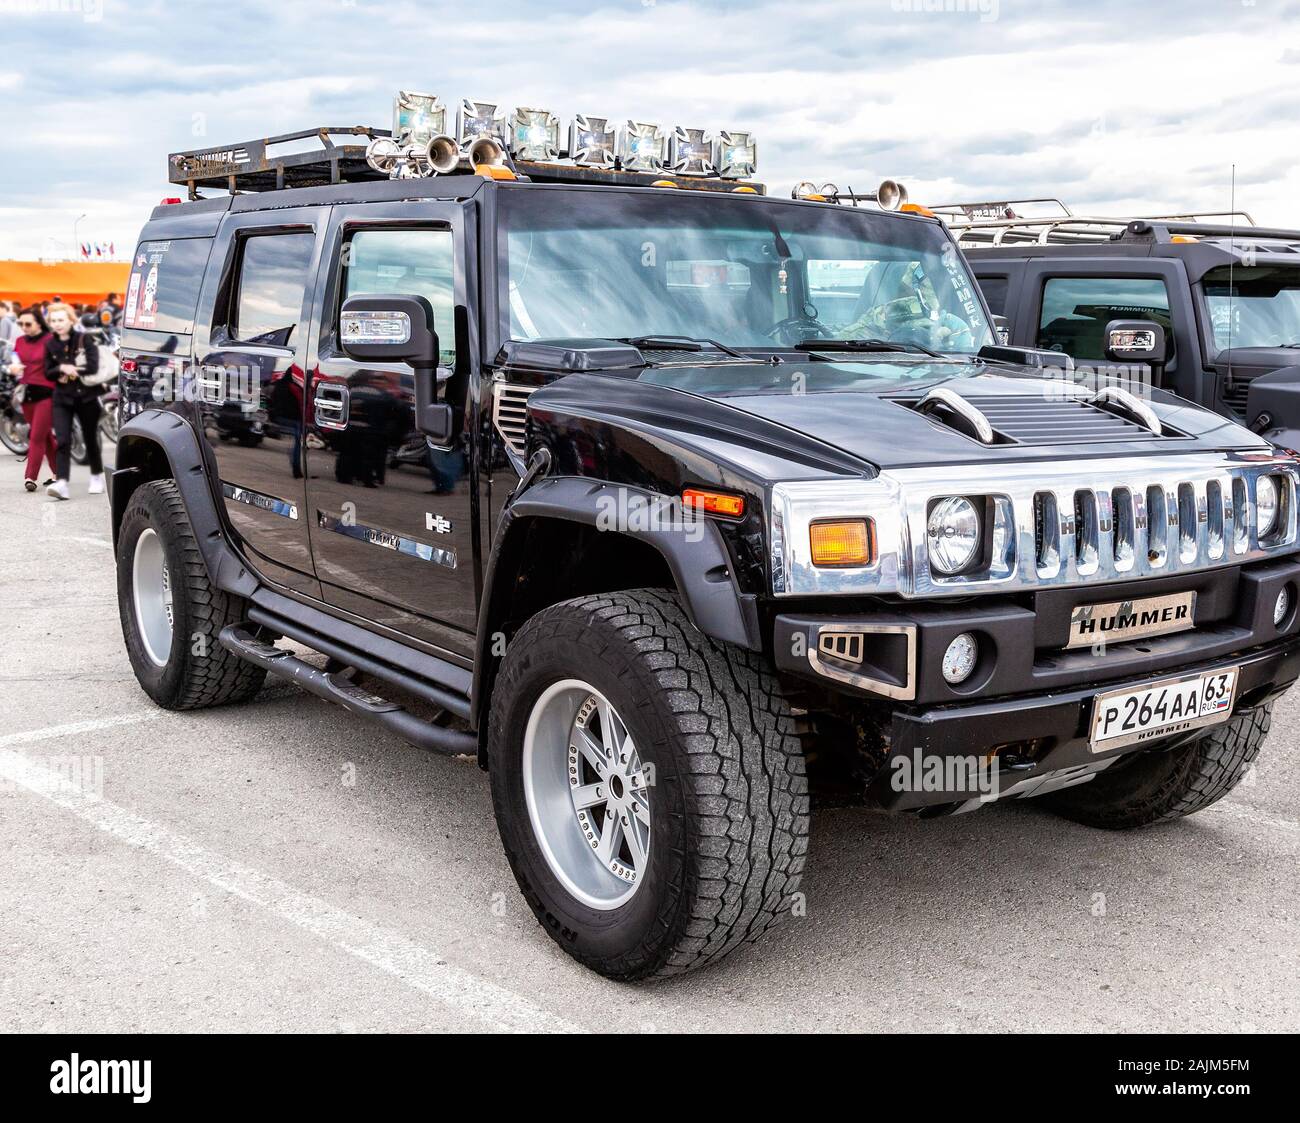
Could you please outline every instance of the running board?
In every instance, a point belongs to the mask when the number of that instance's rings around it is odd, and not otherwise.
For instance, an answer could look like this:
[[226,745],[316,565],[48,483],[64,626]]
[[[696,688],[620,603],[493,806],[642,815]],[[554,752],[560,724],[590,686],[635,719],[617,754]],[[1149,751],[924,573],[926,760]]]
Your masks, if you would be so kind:
[[473,733],[448,729],[431,723],[412,714],[395,702],[369,692],[337,674],[329,673],[253,635],[248,625],[232,624],[223,629],[219,637],[222,646],[242,659],[264,668],[272,675],[294,683],[310,693],[341,706],[351,712],[374,721],[419,748],[454,755],[478,755],[478,739]]

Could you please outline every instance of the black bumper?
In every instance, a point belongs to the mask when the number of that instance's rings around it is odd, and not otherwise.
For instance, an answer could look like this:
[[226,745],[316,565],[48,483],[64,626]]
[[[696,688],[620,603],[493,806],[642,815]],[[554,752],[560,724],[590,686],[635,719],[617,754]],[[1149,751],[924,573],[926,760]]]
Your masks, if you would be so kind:
[[[1027,604],[976,602],[954,607],[913,606],[845,616],[781,614],[775,620],[774,655],[781,670],[820,682],[825,688],[888,706],[889,761],[939,762],[945,776],[961,775],[957,760],[996,759],[1000,772],[996,787],[1004,791],[1017,782],[1121,756],[1140,747],[1135,744],[1095,754],[1087,744],[1094,697],[1109,690],[1219,669],[1239,667],[1234,712],[1261,704],[1287,689],[1300,674],[1300,561],[1291,559],[1155,582],[1041,593]],[[1075,605],[1165,594],[1190,588],[1197,592],[1195,629],[1189,632],[1113,645],[1103,651],[1061,649]],[[969,789],[900,787],[888,766],[873,784],[870,795],[886,807],[905,809],[965,801]],[[944,680],[940,665],[949,642],[963,631],[977,636],[982,654],[970,679],[956,688]],[[860,662],[851,663],[817,647],[820,630],[863,628]],[[1273,607],[1283,588],[1289,592],[1290,607],[1278,625],[1273,623]]]
[[[1022,781],[1124,755],[1146,746],[1130,745],[1102,752],[1092,752],[1088,740],[1094,697],[1117,686],[1111,683],[1043,696],[927,708],[900,708],[894,712],[890,728],[890,759],[930,761],[984,756],[996,748],[1008,747],[998,761],[1017,760],[1016,768],[1001,767],[996,785],[1003,791]],[[1300,638],[1292,638],[1262,649],[1185,668],[1173,676],[1162,674],[1139,676],[1130,681],[1133,687],[1186,673],[1239,667],[1234,713],[1265,703],[1289,688],[1300,675]],[[970,791],[897,789],[891,768],[886,766],[869,791],[874,800],[892,809],[904,810],[968,799]],[[963,775],[962,769],[936,768],[935,775]]]

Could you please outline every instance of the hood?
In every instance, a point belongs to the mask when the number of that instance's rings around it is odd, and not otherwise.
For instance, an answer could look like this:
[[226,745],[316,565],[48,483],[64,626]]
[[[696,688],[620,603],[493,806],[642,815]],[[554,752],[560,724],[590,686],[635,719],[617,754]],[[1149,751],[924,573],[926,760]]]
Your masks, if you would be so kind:
[[[1244,427],[1160,390],[1144,400],[1165,429],[1160,437],[1134,419],[1077,400],[1061,382],[1027,369],[941,360],[891,359],[884,361],[817,363],[679,365],[567,376],[534,394],[529,408],[544,415],[567,413],[642,430],[677,431],[679,441],[695,444],[742,469],[749,458],[771,479],[775,459],[793,459],[804,474],[957,464],[1098,459],[1118,456],[1182,454],[1200,451],[1268,450],[1268,443]],[[995,443],[984,444],[955,425],[951,413],[919,413],[915,404],[935,387],[950,388],[986,415],[995,432]]]

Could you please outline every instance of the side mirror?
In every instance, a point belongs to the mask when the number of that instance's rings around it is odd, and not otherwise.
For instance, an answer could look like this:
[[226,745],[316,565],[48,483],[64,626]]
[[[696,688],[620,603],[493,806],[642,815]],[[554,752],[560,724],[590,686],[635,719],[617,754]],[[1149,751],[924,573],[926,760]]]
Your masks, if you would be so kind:
[[415,426],[437,445],[447,445],[451,441],[454,418],[451,406],[436,401],[436,372],[439,347],[431,304],[425,297],[412,295],[367,295],[348,298],[343,305],[340,316],[340,346],[348,357],[360,362],[404,362],[414,369]]
[[1166,353],[1166,339],[1164,327],[1152,321],[1134,320],[1115,320],[1109,322],[1105,330],[1105,354],[1111,361],[1155,365],[1164,364]]
[[1005,346],[1009,345],[1010,339],[1010,320],[1004,315],[992,314],[992,324],[998,345]]

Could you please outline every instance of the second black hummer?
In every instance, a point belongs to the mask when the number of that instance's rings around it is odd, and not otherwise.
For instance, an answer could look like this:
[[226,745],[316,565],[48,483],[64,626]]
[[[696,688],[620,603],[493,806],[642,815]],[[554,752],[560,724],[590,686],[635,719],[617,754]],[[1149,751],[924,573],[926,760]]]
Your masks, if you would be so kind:
[[1006,318],[1009,343],[1061,353],[1085,368],[1132,360],[1131,354],[1114,346],[1112,330],[1128,341],[1137,320],[1160,330],[1162,346],[1152,365],[1155,384],[1242,423],[1281,447],[1300,448],[1300,230],[1258,228],[1248,214],[1115,219],[1067,215],[1033,219],[1015,216],[1016,203],[950,205],[935,209],[951,222],[993,313]]
[[715,175],[656,185],[656,174],[491,158],[463,170],[443,144],[444,174],[391,179],[369,170],[359,144],[334,145],[323,129],[324,157],[271,157],[264,141],[172,157],[173,181],[233,193],[155,209],[134,256],[122,349],[126,413],[111,490],[122,627],[135,675],[158,704],[179,710],[252,699],[269,671],[422,747],[475,757],[489,771],[500,834],[521,889],[547,933],[575,959],[613,978],[635,979],[692,969],[761,934],[794,906],[808,843],[809,771],[858,781],[861,793],[884,808],[948,814],[1004,797],[1039,796],[1062,814],[1101,827],[1135,827],[1195,812],[1228,792],[1260,749],[1274,700],[1298,675],[1297,463],[1236,423],[1158,392],[1147,402],[1112,387],[1094,394],[1018,363],[1029,354],[992,346],[988,311],[946,227],[928,217],[773,198]]

